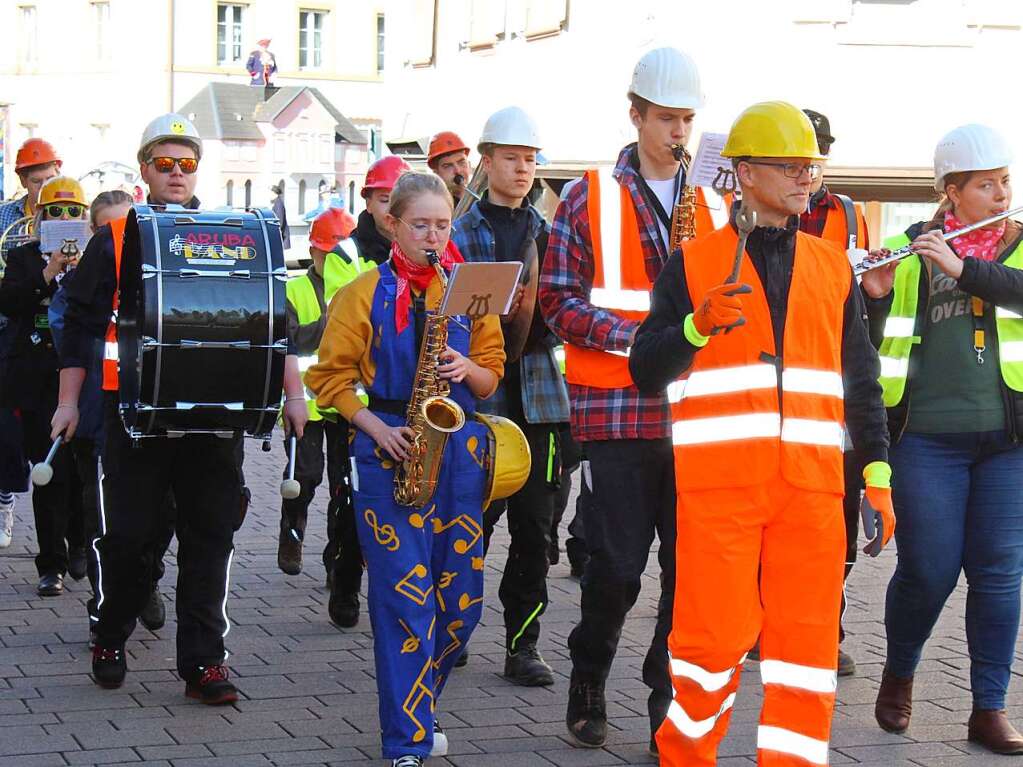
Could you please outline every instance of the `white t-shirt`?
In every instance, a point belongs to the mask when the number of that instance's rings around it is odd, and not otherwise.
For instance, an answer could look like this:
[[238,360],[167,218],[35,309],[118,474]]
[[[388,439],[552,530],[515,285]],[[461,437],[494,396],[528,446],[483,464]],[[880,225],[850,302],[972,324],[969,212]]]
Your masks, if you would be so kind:
[[[646,180],[647,184],[658,200],[670,219],[675,204],[676,184],[676,178],[672,178],[661,180]],[[670,235],[668,229],[660,218],[655,212],[653,217],[658,221],[659,228],[665,248],[667,249],[670,239]]]

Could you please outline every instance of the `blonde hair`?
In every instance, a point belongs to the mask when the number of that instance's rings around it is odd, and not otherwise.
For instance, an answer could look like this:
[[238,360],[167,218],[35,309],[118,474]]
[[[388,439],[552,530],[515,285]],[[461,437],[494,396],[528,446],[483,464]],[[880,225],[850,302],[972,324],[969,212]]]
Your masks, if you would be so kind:
[[449,208],[453,212],[454,206],[453,199],[446,185],[440,177],[432,173],[411,171],[403,174],[398,178],[390,193],[388,213],[398,219],[414,200],[425,194],[435,194],[445,199]]

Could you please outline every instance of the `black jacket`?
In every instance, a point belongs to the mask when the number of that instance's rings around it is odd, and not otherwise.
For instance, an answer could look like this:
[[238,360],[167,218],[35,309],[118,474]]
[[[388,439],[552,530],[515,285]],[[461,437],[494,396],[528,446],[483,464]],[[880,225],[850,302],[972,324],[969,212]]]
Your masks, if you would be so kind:
[[387,261],[391,247],[391,242],[380,233],[371,214],[364,210],[360,214],[357,220],[357,226],[352,235],[361,256],[379,265]]
[[47,283],[42,273],[47,263],[41,255],[39,241],[26,243],[8,253],[6,271],[0,286],[0,312],[8,317],[11,324],[8,330],[10,345],[5,373],[0,384],[0,403],[7,407],[30,410],[51,409],[55,401],[58,378],[58,360],[48,321],[48,309],[51,298],[59,287],[56,279]]
[[[684,337],[683,325],[685,317],[694,311],[685,276],[684,247],[670,256],[655,283],[651,297],[651,311],[639,328],[629,359],[630,373],[642,392],[659,392],[689,368],[699,350]],[[863,463],[887,459],[888,436],[879,377],[879,360],[868,335],[862,301],[850,270],[851,289],[845,304],[842,343],[842,368],[846,424],[852,441]],[[796,228],[792,226],[783,229],[759,227],[750,235],[746,248],[764,288],[771,316],[776,345],[775,356],[783,356],[784,329],[794,258]]]
[[[1023,233],[1004,250],[997,261],[986,261],[974,258],[965,258],[958,285],[961,290],[984,301],[989,305],[984,311],[991,312],[993,304],[1023,315],[1023,271],[1005,266],[1002,262],[1019,247],[1023,247]],[[871,340],[879,349],[884,337],[884,326],[891,309],[894,296],[894,290],[885,297],[875,300],[863,293],[869,323]],[[1009,389],[1000,376],[1000,382],[1006,416],[1006,428],[1013,441],[1019,441],[1023,433],[1023,393]],[[908,422],[910,382],[916,371],[916,357],[911,354],[906,387],[902,400],[887,410],[889,429],[893,443],[900,439]],[[925,320],[929,305],[929,279],[919,279],[916,327],[922,332],[926,325]],[[907,229],[905,234],[912,241],[930,227],[928,222],[918,222]],[[991,364],[998,365],[998,343],[987,343]],[[929,273],[928,263],[924,260],[924,274]]]

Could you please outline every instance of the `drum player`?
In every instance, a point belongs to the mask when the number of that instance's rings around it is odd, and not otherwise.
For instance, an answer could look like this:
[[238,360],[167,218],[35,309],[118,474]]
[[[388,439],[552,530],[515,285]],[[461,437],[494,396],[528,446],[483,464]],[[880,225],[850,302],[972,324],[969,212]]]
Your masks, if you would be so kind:
[[[177,671],[186,684],[185,695],[211,705],[230,703],[239,697],[226,669],[224,639],[229,629],[226,598],[241,485],[236,457],[242,438],[195,434],[174,439],[157,437],[132,441],[118,416],[116,326],[110,320],[117,301],[120,244],[126,220],[120,219],[100,228],[90,242],[77,273],[68,286],[64,336],[60,349],[60,390],[51,433],[71,440],[78,422],[78,399],[94,340],[106,336],[108,355],[104,367],[104,442],[100,465],[100,514],[98,614],[92,664],[94,682],[105,689],[121,687],[127,671],[125,644],[135,626],[136,617],[149,598],[153,544],[165,522],[164,497],[172,490],[176,500],[179,574],[177,592]],[[195,127],[183,116],[171,113],[156,118],[145,128],[138,152],[141,176],[148,186],[150,204],[200,207],[194,193],[203,144]],[[287,355],[284,416],[286,426],[301,437],[307,414],[296,355]]]

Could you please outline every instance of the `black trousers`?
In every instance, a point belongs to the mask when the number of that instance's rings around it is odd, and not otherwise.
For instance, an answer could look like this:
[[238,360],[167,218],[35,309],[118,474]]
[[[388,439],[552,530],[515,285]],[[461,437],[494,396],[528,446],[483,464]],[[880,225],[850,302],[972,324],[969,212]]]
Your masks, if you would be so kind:
[[[856,451],[848,449],[844,454],[844,468],[845,492],[843,507],[846,535],[845,579],[847,580],[857,559],[861,493],[865,484],[862,475],[864,466]],[[839,629],[840,641],[844,640],[845,634],[841,619],[846,609],[846,600],[845,589],[843,586]]]
[[109,396],[104,401],[104,446],[101,459],[100,514],[102,536],[97,544],[99,554],[97,643],[104,647],[122,647],[134,629],[137,617],[152,590],[154,553],[166,529],[168,509],[165,502],[170,490],[176,502],[178,546],[177,621],[177,668],[185,680],[196,678],[199,667],[223,663],[225,656],[223,637],[229,628],[225,607],[235,526],[238,520],[241,489],[236,453],[240,437],[227,439],[204,435],[142,439],[133,445],[118,417],[114,398]]
[[672,695],[666,639],[671,629],[675,576],[676,511],[673,451],[670,439],[587,441],[583,447],[590,464],[589,478],[592,489],[591,501],[583,507],[588,559],[581,581],[581,619],[567,639],[575,675],[582,681],[601,684],[607,679],[626,616],[637,600],[654,536],[659,537],[660,592],[655,630],[643,666],[643,680],[651,690],[647,705],[653,732],[665,717]]
[[[295,478],[300,484],[301,490],[298,497],[281,501],[282,529],[295,529],[303,538],[307,523],[308,510],[324,474],[324,443],[326,443],[326,468],[329,498],[327,506],[327,542],[322,555],[325,571],[329,575],[333,572],[335,588],[344,593],[357,593],[361,587],[363,559],[357,536],[351,487],[349,454],[349,424],[341,418],[337,422],[327,419],[307,422],[303,436],[296,444]],[[285,440],[285,451],[287,455],[289,442]]]
[[[32,503],[39,552],[34,560],[39,575],[67,573],[69,522],[72,511],[72,475],[74,467],[72,452],[62,445],[55,455],[51,463],[53,474],[51,481],[45,485],[32,487]],[[50,422],[53,410],[17,410],[21,425],[25,457],[34,464],[44,460],[51,446],[50,433]]]
[[28,490],[28,477],[29,469],[24,454],[24,442],[22,433],[21,422],[14,410],[6,407],[0,407],[0,492],[22,493]]
[[561,482],[560,439],[557,424],[532,424],[516,419],[528,442],[532,458],[530,472],[525,484],[519,491],[506,500],[493,503],[484,513],[484,550],[488,552],[491,535],[500,517],[506,512],[510,541],[508,554],[498,594],[504,610],[507,650],[514,652],[518,647],[537,643],[540,631],[540,618],[548,604],[547,574],[549,567],[548,552],[557,496]]
[[[562,424],[560,429],[562,465],[561,484],[557,492],[554,516],[552,520],[551,533],[552,540],[556,540],[557,532],[568,506],[572,485],[571,476],[584,461],[581,446],[572,438],[568,424]],[[579,495],[576,500],[576,509],[572,520],[568,526],[569,537],[565,540],[565,549],[570,563],[584,562],[586,558],[582,507],[589,500],[590,490],[586,482],[581,482]]]

